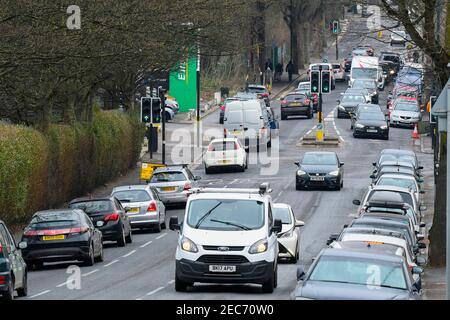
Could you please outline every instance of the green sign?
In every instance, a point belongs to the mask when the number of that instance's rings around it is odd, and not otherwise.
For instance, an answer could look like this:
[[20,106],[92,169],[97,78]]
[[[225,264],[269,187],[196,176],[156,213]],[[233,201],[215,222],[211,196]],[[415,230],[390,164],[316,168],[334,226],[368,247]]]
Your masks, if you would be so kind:
[[180,107],[180,112],[187,112],[191,109],[196,109],[197,105],[197,57],[193,57],[186,61],[181,62],[171,71],[169,79],[169,95],[176,99]]

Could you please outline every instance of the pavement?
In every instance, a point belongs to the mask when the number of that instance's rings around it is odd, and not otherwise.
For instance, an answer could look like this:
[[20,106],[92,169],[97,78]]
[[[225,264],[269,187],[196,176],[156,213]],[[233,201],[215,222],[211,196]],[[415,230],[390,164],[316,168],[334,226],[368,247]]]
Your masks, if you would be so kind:
[[[381,150],[388,148],[397,148],[415,150],[424,169],[427,191],[425,202],[432,209],[433,189],[433,155],[421,152],[420,144],[415,144],[411,137],[411,130],[391,127],[390,140],[353,139],[349,119],[332,119],[336,106],[336,100],[347,88],[347,83],[336,83],[336,89],[324,98],[323,109],[344,142],[337,146],[306,146],[299,144],[300,138],[317,124],[317,119],[293,118],[280,122],[279,138],[274,140],[269,154],[256,156],[246,172],[228,172],[206,175],[199,160],[203,147],[196,147],[195,123],[167,123],[168,161],[173,162],[194,163],[191,167],[194,175],[202,176],[201,185],[213,187],[256,188],[263,182],[269,182],[273,190],[272,197],[275,202],[290,204],[293,208],[296,218],[305,222],[305,226],[301,229],[300,258],[297,264],[280,263],[278,271],[278,288],[271,294],[262,294],[259,286],[249,285],[233,285],[197,284],[187,292],[176,292],[174,288],[175,252],[178,242],[178,233],[165,230],[159,233],[137,231],[133,233],[133,243],[121,248],[109,243],[105,248],[105,261],[91,267],[80,267],[81,282],[78,288],[66,285],[70,275],[67,268],[75,263],[46,265],[42,270],[30,272],[28,281],[29,297],[19,299],[118,300],[242,300],[287,300],[296,285],[296,269],[301,264],[306,270],[320,251],[325,247],[330,234],[339,233],[344,225],[350,223],[357,209],[351,202],[355,199],[360,199],[371,181],[369,177]],[[309,150],[335,151],[345,165],[344,188],[340,191],[295,191],[296,162]],[[349,31],[344,35],[339,43],[340,52],[346,54],[361,40],[355,33],[366,28],[365,20],[357,19],[348,25]],[[204,146],[212,135],[223,132],[216,112],[212,112],[201,120],[201,130],[204,134],[200,140]],[[139,183],[139,165],[130,173],[96,190],[94,196],[108,195],[113,186]],[[434,289],[440,282],[438,270],[425,271],[424,290],[426,297],[434,298],[438,296]],[[183,219],[184,208],[171,208],[166,215]],[[380,51],[384,45],[373,39],[367,39],[367,43]],[[388,89],[380,94],[380,105],[386,105]],[[280,114],[280,102],[275,99],[271,103],[276,114]],[[281,94],[287,83],[283,82],[278,89]],[[152,161],[160,161],[159,151]],[[143,161],[150,160],[144,153]]]

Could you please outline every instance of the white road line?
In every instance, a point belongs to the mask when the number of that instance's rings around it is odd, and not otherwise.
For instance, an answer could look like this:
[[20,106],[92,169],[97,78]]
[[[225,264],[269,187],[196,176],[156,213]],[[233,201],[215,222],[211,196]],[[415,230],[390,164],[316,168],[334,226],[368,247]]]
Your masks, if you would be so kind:
[[309,130],[306,134],[307,135],[309,135],[312,131],[313,130]]
[[99,271],[100,270],[96,269],[92,271],[85,274],[82,274],[83,277],[86,277]]
[[111,262],[105,265],[104,266],[104,267],[108,267],[118,262],[120,260],[117,259],[115,260],[114,260]]
[[175,280],[172,280],[168,282],[168,284],[172,284],[175,283]]
[[148,242],[140,246],[140,248],[143,248],[151,244],[153,242],[151,241]]
[[135,253],[137,250],[132,250],[132,251],[122,256],[124,258],[128,257]]
[[65,282],[60,284],[55,287],[59,288],[65,286],[66,286],[69,281],[65,281]]
[[162,234],[156,238],[158,240],[166,236],[167,234],[168,233],[163,233],[165,234]]
[[239,181],[239,179],[236,179],[234,180],[229,184],[233,184]]
[[154,294],[164,289],[166,287],[160,287],[156,289],[148,293],[147,292],[147,296],[153,295]]
[[32,299],[46,294],[52,291],[50,290],[46,290],[44,291],[29,297],[29,299]]

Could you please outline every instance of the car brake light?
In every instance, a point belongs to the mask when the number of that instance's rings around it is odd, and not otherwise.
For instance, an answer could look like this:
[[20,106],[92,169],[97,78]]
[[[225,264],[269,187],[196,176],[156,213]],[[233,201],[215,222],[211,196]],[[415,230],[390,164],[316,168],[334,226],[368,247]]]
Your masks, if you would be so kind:
[[147,210],[147,212],[153,212],[157,211],[156,201],[155,203],[155,201],[151,201]]
[[[0,276],[0,285],[5,285],[6,283],[6,277],[4,276]],[[1,249],[1,244],[0,247]]]
[[24,236],[49,236],[60,235],[78,233],[84,233],[86,232],[90,229],[86,227],[78,227],[74,228],[59,229],[47,230],[29,230],[25,232],[24,231]]
[[0,245],[0,253],[2,253],[3,249],[1,242]]
[[89,228],[85,227],[78,227],[76,228],[71,228],[69,233],[72,234],[81,234],[85,233],[89,231]]
[[262,93],[261,96],[262,97],[266,98],[267,97],[270,95],[267,93]]
[[118,221],[119,219],[119,214],[115,212],[110,214],[109,214],[105,216],[104,221]]
[[186,183],[184,186],[184,191],[187,191],[191,189],[192,187],[190,183]]

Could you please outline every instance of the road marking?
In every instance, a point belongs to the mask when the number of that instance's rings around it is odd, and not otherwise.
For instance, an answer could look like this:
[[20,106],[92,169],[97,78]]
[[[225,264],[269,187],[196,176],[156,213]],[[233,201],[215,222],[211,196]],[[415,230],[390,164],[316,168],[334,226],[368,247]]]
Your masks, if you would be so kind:
[[55,287],[59,288],[65,286],[66,286],[69,281],[65,281],[65,282],[60,284]]
[[41,292],[30,297],[28,298],[31,299],[32,299],[46,294],[52,291],[50,290],[46,290],[42,292]]
[[233,184],[239,181],[239,179],[236,179],[234,180],[229,184]]
[[153,295],[154,294],[164,289],[166,287],[160,287],[156,289],[148,293],[147,292],[147,296]]
[[151,241],[148,242],[140,246],[140,248],[143,248],[151,244],[153,242]]
[[172,280],[168,282],[168,284],[172,284],[175,283],[175,280]]
[[135,253],[137,250],[132,250],[132,251],[122,256],[124,258],[128,257]]
[[166,233],[165,233],[161,235],[156,238],[158,240],[166,236],[168,234]]
[[117,259],[115,260],[114,260],[106,265],[104,265],[104,267],[108,267],[118,262],[120,260]]
[[100,270],[96,269],[92,271],[85,274],[82,274],[83,277],[86,277],[99,271]]
[[312,129],[310,130],[305,134],[308,135],[312,132]]

